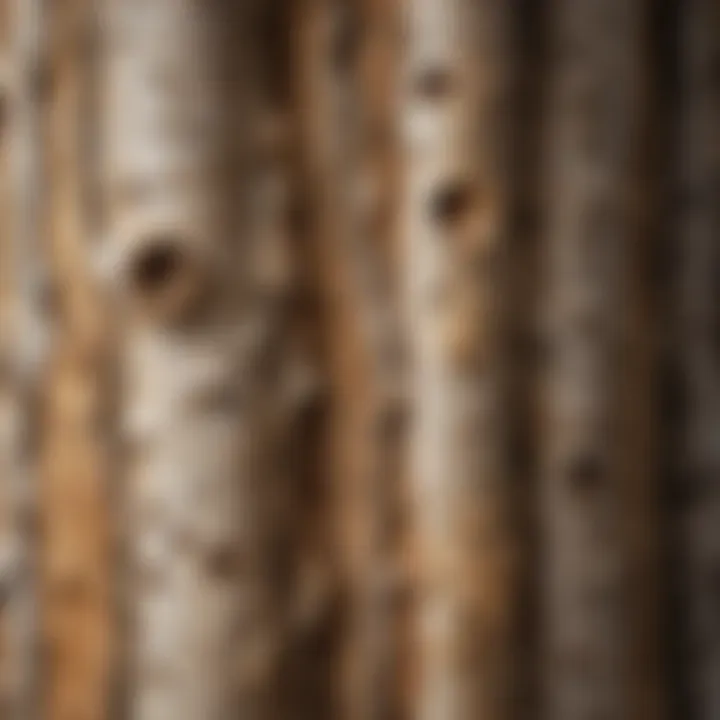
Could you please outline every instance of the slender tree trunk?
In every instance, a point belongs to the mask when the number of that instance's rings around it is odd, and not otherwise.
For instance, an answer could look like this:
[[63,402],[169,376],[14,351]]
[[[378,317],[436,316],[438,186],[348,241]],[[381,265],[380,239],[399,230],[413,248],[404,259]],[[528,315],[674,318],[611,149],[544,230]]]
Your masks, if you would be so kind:
[[636,141],[637,172],[628,191],[629,220],[636,239],[627,246],[627,281],[622,297],[624,310],[618,318],[623,339],[623,354],[619,372],[621,417],[618,424],[620,468],[627,560],[625,573],[628,585],[630,650],[628,679],[631,684],[628,715],[639,720],[661,720],[669,716],[668,633],[664,622],[667,605],[665,590],[664,503],[665,477],[663,473],[664,450],[660,383],[662,333],[671,330],[662,309],[664,298],[669,296],[658,282],[659,260],[662,254],[665,228],[670,228],[665,210],[671,211],[671,205],[664,200],[674,159],[667,151],[667,117],[664,113],[662,96],[668,85],[668,76],[659,56],[659,47],[663,7],[649,3],[643,29],[633,91],[636,107],[640,108],[640,138]]
[[718,370],[718,281],[720,265],[720,199],[717,192],[720,169],[720,146],[717,141],[720,118],[720,6],[711,0],[690,0],[680,4],[680,101],[680,208],[677,247],[679,328],[676,335],[685,412],[679,471],[682,503],[675,511],[679,526],[681,569],[680,588],[685,654],[683,658],[692,716],[704,720],[720,716],[720,606],[718,602],[718,558],[720,551],[720,457],[717,438],[720,431],[720,374]]
[[285,537],[287,492],[279,466],[285,459],[278,439],[284,422],[281,325],[274,283],[267,284],[261,262],[265,240],[257,210],[273,198],[257,198],[256,180],[260,181],[273,153],[254,154],[260,102],[252,75],[254,4],[183,0],[107,0],[104,18],[108,53],[105,83],[106,185],[109,227],[108,254],[100,266],[112,269],[124,311],[124,387],[123,430],[130,446],[128,486],[133,526],[129,540],[133,567],[130,666],[131,717],[141,720],[214,720],[282,717],[283,691],[279,681],[287,630],[285,606],[291,586]]
[[621,377],[626,359],[623,331],[630,250],[636,240],[631,192],[635,191],[635,152],[639,142],[638,70],[642,57],[642,2],[622,0],[556,1],[551,18],[553,35],[546,164],[547,213],[545,267],[546,295],[544,325],[543,429],[541,503],[544,550],[543,670],[546,718],[556,720],[590,717],[622,718],[628,713],[630,631],[625,582],[626,548],[623,543],[620,435]]
[[539,528],[537,467],[540,423],[537,392],[539,367],[538,317],[536,311],[540,288],[539,260],[542,243],[540,182],[544,120],[542,110],[547,77],[547,19],[549,3],[545,0],[518,0],[515,5],[514,27],[518,37],[516,134],[512,155],[512,180],[516,201],[508,250],[508,276],[505,281],[508,292],[508,351],[507,372],[509,376],[508,411],[508,464],[514,487],[513,507],[518,546],[518,635],[515,659],[515,694],[518,718],[535,718],[538,706],[538,677],[536,672],[539,628],[539,597],[537,592],[542,569],[537,562]]
[[79,0],[62,6],[52,5],[50,19],[54,92],[48,105],[51,151],[48,176],[56,189],[51,199],[51,229],[55,275],[58,284],[59,322],[62,328],[49,393],[48,439],[44,451],[45,466],[42,492],[43,542],[42,546],[44,614],[43,623],[48,658],[46,675],[47,717],[62,720],[100,720],[107,717],[110,703],[109,685],[112,624],[110,531],[112,527],[107,492],[108,459],[104,452],[103,396],[107,391],[104,372],[106,345],[104,316],[97,292],[90,281],[88,258],[93,211],[87,207],[84,148],[87,83],[86,64],[94,61],[88,52],[93,4]]
[[406,684],[408,609],[411,589],[407,563],[406,453],[408,416],[406,332],[401,322],[397,232],[398,185],[397,100],[398,53],[395,44],[400,34],[400,3],[366,0],[358,4],[359,42],[357,64],[344,109],[349,119],[339,125],[346,128],[355,117],[357,135],[346,163],[345,182],[349,196],[349,232],[345,263],[349,264],[359,313],[360,330],[368,360],[369,396],[365,455],[367,462],[363,493],[366,517],[363,568],[359,580],[365,588],[357,595],[363,641],[354,649],[364,655],[364,680],[355,689],[366,697],[365,708],[357,717],[372,718],[404,718],[409,712]]
[[[311,202],[317,218],[317,250],[322,301],[326,308],[327,354],[333,401],[329,455],[334,481],[334,514],[343,599],[343,620],[340,639],[338,684],[340,713],[344,718],[392,718],[400,714],[398,598],[403,596],[404,579],[399,562],[399,530],[398,493],[401,470],[404,399],[402,395],[400,337],[389,240],[394,199],[388,144],[393,131],[378,86],[370,83],[371,63],[382,58],[383,32],[393,31],[392,23],[384,25],[392,9],[375,7],[371,3],[319,0],[305,4],[301,47],[308,170],[314,191]],[[383,65],[385,77],[372,79],[391,83],[394,67]]]
[[455,0],[411,0],[408,4],[401,112],[404,151],[403,266],[408,332],[412,340],[411,381],[414,408],[410,454],[410,473],[418,568],[416,716],[423,719],[509,718],[514,694],[511,665],[516,603],[515,540],[510,517],[511,486],[506,458],[504,285],[511,206],[508,151],[513,140],[513,53],[509,4]]

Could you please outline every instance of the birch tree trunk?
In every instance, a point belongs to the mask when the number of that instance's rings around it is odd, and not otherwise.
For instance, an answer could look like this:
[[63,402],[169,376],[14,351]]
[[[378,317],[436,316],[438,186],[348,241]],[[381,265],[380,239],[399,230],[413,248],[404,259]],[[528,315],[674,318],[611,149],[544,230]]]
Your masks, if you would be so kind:
[[543,381],[543,428],[541,506],[544,547],[543,644],[544,712],[548,720],[627,717],[630,633],[626,592],[622,513],[623,490],[620,484],[620,379],[624,360],[623,314],[625,310],[628,260],[634,239],[632,205],[634,153],[638,143],[638,70],[642,49],[643,3],[623,0],[556,1],[551,18],[553,36],[546,165],[546,221],[544,342],[546,357]]
[[133,526],[129,542],[133,566],[130,665],[131,717],[137,720],[224,720],[231,717],[262,718],[282,717],[283,690],[279,682],[286,632],[285,605],[290,589],[283,509],[288,490],[277,467],[285,458],[277,440],[282,422],[282,346],[276,298],[260,277],[261,219],[252,214],[253,184],[273,153],[252,156],[248,153],[260,107],[251,75],[253,4],[175,0],[109,0],[104,3],[107,56],[104,108],[107,155],[105,173],[109,228],[108,253],[100,264],[116,280],[124,316],[124,387],[123,430],[130,448],[128,486]]
[[718,142],[718,124],[720,120],[720,7],[713,1],[691,0],[680,4],[680,182],[679,226],[676,253],[677,264],[679,323],[676,337],[684,405],[684,431],[681,443],[679,475],[682,503],[676,510],[680,542],[680,588],[684,654],[683,663],[692,716],[702,720],[718,717],[720,710],[720,609],[718,603],[718,558],[720,554],[720,377],[718,370],[718,270],[720,266],[720,198],[718,194],[718,179],[720,171],[720,146]]
[[509,718],[514,695],[511,664],[516,602],[515,547],[510,515],[511,487],[505,453],[507,424],[503,409],[506,392],[504,298],[509,223],[511,209],[508,150],[512,141],[513,55],[510,7],[507,3],[454,0],[412,0],[408,3],[401,108],[404,161],[404,202],[402,212],[402,257],[408,332],[412,347],[411,388],[414,401],[410,453],[411,505],[419,576],[415,626],[418,675],[415,685],[416,717],[423,719]]

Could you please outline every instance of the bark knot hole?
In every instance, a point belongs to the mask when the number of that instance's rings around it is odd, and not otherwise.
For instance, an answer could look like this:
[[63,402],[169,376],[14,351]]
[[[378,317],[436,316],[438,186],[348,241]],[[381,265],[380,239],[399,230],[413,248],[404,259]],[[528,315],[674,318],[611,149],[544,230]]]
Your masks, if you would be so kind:
[[448,226],[458,226],[468,214],[473,204],[473,193],[471,184],[463,179],[457,178],[442,183],[436,190],[430,200],[430,211],[432,216],[438,223]]
[[605,475],[604,463],[600,457],[589,453],[576,457],[570,464],[568,472],[570,482],[572,486],[582,493],[589,492],[600,486]]
[[243,552],[231,544],[223,544],[209,550],[205,559],[207,572],[209,576],[217,580],[230,579],[240,574],[246,565],[246,558]]
[[183,260],[178,248],[169,242],[161,240],[159,242],[153,243],[140,254],[137,260],[135,268],[135,280],[138,290],[145,294],[153,294],[172,284],[182,268]]
[[130,266],[130,280],[136,300],[142,305],[144,310],[154,317],[168,320],[177,319],[185,315],[194,306],[203,287],[202,269],[198,261],[182,238],[171,233],[155,235],[145,239],[135,254]]
[[449,69],[439,66],[430,66],[419,73],[415,80],[415,91],[418,96],[423,99],[432,102],[437,102],[450,95],[453,87],[453,77]]

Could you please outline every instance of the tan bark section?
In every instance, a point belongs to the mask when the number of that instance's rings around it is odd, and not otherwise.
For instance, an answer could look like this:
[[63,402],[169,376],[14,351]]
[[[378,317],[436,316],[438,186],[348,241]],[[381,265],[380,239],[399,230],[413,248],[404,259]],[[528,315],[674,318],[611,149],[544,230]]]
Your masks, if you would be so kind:
[[49,401],[49,436],[45,447],[42,493],[43,540],[42,544],[46,717],[61,720],[99,720],[110,715],[109,679],[113,625],[111,598],[114,570],[110,544],[111,519],[108,498],[109,473],[104,420],[106,395],[104,319],[101,297],[91,281],[88,261],[95,238],[90,237],[89,210],[85,205],[83,148],[85,123],[86,63],[94,61],[87,52],[92,40],[91,3],[81,0],[52,6],[50,48],[54,91],[47,109],[51,140],[49,178],[53,188],[51,203],[51,235],[60,341],[56,349]]
[[505,454],[506,435],[504,358],[505,338],[503,297],[509,226],[508,148],[512,142],[512,36],[508,3],[452,0],[410,0],[406,5],[400,115],[403,132],[402,260],[407,324],[412,350],[411,368],[412,418],[410,468],[418,591],[415,627],[418,669],[415,716],[423,720],[509,717],[514,694],[511,663],[515,606],[515,545],[510,516],[511,487]]
[[359,717],[408,718],[411,712],[408,683],[411,661],[409,646],[412,579],[408,564],[407,445],[409,418],[407,335],[401,310],[398,234],[400,170],[397,114],[398,104],[402,3],[394,1],[366,0],[358,4],[360,35],[354,93],[356,98],[350,110],[358,120],[357,146],[348,171],[352,200],[354,231],[347,254],[353,272],[362,329],[368,355],[372,396],[366,454],[370,459],[365,490],[368,516],[364,581],[367,585],[364,602],[367,662],[365,694],[373,699]]
[[387,93],[395,70],[386,44],[392,39],[394,5],[317,0],[304,3],[299,54],[302,71],[301,101],[305,167],[310,187],[317,268],[331,400],[327,459],[333,490],[332,513],[341,592],[342,620],[339,638],[337,688],[340,715],[347,718],[396,718],[400,712],[399,612],[406,589],[398,558],[399,507],[404,409],[400,341],[390,245],[394,205],[391,151],[393,130]]

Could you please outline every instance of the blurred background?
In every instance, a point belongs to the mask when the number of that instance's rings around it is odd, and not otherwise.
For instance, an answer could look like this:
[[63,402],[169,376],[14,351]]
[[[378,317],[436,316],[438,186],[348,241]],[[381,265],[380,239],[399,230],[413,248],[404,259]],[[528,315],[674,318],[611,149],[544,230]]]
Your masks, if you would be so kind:
[[0,718],[18,720],[720,720],[720,4],[715,0],[0,0]]

